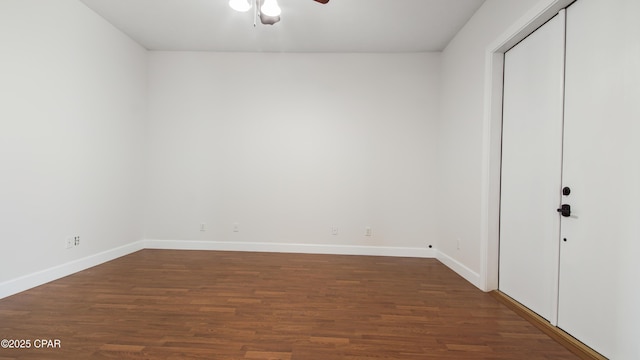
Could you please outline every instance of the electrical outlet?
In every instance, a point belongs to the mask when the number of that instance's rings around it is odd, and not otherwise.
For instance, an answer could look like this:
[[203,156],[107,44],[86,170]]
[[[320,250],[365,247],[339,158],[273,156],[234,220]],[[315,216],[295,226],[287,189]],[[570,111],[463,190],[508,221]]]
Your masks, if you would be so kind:
[[79,246],[80,242],[80,236],[68,236],[65,240],[65,247],[66,249],[70,249],[76,246]]
[[367,227],[365,230],[365,236],[372,236],[372,231],[371,227]]
[[207,229],[206,230],[206,225],[205,223],[201,223],[200,226],[200,230],[201,232],[205,232]]
[[457,250],[460,250],[460,239],[458,238],[456,242],[456,246]]
[[335,236],[336,235],[338,235],[339,231],[338,232],[338,227],[335,227],[335,226],[331,228],[331,234]]
[[239,232],[240,228],[239,230],[239,223],[234,223],[233,226],[233,232]]

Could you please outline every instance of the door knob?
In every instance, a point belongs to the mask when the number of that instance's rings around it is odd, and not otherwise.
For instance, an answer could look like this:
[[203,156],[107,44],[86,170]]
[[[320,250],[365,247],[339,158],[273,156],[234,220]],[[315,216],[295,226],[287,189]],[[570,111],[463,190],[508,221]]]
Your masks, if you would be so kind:
[[562,204],[560,208],[557,209],[557,212],[562,213],[560,214],[564,217],[569,217],[571,214],[571,206],[568,204]]

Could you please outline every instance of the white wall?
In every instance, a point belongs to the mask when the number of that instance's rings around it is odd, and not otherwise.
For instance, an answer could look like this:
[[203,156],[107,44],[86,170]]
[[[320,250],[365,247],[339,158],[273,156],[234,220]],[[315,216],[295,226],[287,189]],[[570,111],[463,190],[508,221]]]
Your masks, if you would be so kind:
[[[426,249],[427,245],[435,242],[435,171],[436,122],[438,118],[440,54],[303,54],[191,53],[151,52],[150,57],[150,178],[147,204],[146,239],[189,240],[329,245],[374,246]],[[372,228],[373,237],[364,236],[366,226]],[[331,226],[339,227],[339,235],[331,235]],[[199,231],[200,223],[206,223],[207,231]],[[239,232],[233,232],[233,223],[239,223]]]
[[440,176],[438,184],[438,206],[441,210],[442,217],[438,220],[438,247],[441,259],[458,271],[463,273],[467,279],[480,286],[481,258],[481,239],[483,235],[482,213],[483,209],[482,197],[485,190],[483,186],[483,140],[483,119],[485,110],[485,72],[487,47],[520,18],[541,1],[535,0],[518,1],[504,0],[487,0],[442,53],[442,90],[441,115],[438,127],[438,145],[439,161],[437,169]]
[[[142,238],[141,201],[143,174],[146,104],[146,51],[76,0],[1,0],[0,5],[0,150],[0,283],[131,243]],[[80,235],[81,245],[69,250],[65,249],[65,237]]]
[[[274,243],[382,247],[417,250],[434,243],[444,259],[473,275],[480,271],[481,175],[484,58],[486,46],[537,1],[488,0],[442,54],[273,54],[149,53],[149,88],[147,92],[147,52],[77,1],[5,0],[0,3],[0,97],[3,103],[0,109],[0,240],[7,250],[0,254],[0,282],[12,279],[135,242],[139,239],[225,241],[236,243]],[[64,250],[64,238],[80,234],[82,246]],[[145,123],[147,93],[149,100],[150,127]],[[365,227],[372,227],[373,237],[364,236]],[[330,235],[333,225],[339,228],[339,235]],[[232,232],[233,223],[239,223],[240,232]],[[206,223],[207,231],[199,231],[200,223]],[[147,217],[142,224],[143,202]]]

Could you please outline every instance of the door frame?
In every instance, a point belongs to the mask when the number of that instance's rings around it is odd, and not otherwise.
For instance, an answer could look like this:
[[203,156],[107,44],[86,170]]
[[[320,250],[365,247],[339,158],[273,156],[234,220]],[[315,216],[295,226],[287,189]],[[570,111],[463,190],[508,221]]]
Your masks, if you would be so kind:
[[482,126],[482,173],[481,196],[481,224],[480,245],[481,251],[480,288],[485,291],[498,290],[499,258],[500,193],[501,156],[502,138],[502,108],[504,53],[576,0],[541,0],[531,10],[517,21],[486,48],[485,54],[484,101],[484,112]]

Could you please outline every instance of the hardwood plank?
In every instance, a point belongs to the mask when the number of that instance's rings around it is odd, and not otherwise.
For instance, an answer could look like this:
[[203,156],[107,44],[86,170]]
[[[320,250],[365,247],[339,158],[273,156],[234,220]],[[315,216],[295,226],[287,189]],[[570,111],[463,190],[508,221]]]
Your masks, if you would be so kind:
[[1,300],[0,301],[0,339],[61,339],[60,349],[0,349],[0,358],[27,359],[287,359],[291,360],[336,359],[504,359],[573,359],[577,357],[489,294],[481,292],[435,259],[207,251],[144,250]]
[[252,359],[275,360],[291,360],[291,353],[287,352],[275,352],[255,351],[247,351],[245,355],[245,359]]
[[[539,329],[545,334],[553,339],[575,354],[583,360],[606,360],[606,358],[597,352],[562,330],[550,324],[549,322],[532,311],[500,291],[492,291],[491,295],[506,305],[514,311]],[[508,334],[512,337],[522,337],[522,334]]]
[[141,352],[144,348],[144,346],[133,345],[117,344],[106,344],[102,346],[101,345],[100,350],[105,351],[127,352]]

